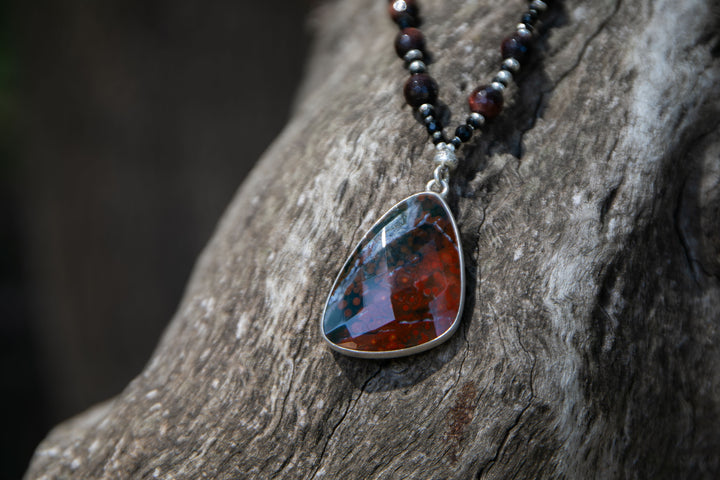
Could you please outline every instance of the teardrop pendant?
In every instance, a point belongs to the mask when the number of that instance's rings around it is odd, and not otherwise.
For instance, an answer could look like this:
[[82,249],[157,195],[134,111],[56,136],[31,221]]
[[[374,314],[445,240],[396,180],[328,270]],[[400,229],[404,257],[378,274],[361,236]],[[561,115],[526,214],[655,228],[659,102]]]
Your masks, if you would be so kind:
[[458,230],[449,208],[441,196],[432,192],[422,192],[404,199],[386,212],[363,237],[340,271],[326,303],[321,322],[323,337],[334,350],[354,357],[382,358],[406,356],[429,349],[447,340],[458,327],[464,299],[464,265]]

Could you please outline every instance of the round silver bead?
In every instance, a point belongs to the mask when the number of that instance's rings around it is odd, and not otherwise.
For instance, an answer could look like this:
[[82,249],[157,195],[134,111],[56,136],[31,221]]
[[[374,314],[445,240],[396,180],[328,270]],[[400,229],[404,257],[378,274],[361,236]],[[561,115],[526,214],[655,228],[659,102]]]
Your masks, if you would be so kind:
[[507,70],[513,73],[517,73],[520,69],[520,65],[519,61],[513,58],[508,58],[504,60],[503,65]]
[[424,62],[420,60],[417,60],[413,61],[409,64],[408,69],[411,74],[417,74],[426,72],[426,66]]
[[485,117],[479,113],[473,112],[469,115],[467,124],[475,129],[477,129],[483,126],[485,122]]
[[496,81],[493,81],[490,85],[491,88],[500,92],[504,91],[505,87],[506,86],[501,83]]
[[547,9],[547,5],[544,1],[540,0],[533,0],[530,4],[530,8],[533,9],[537,10],[539,12],[543,12]]
[[500,70],[496,75],[494,80],[506,86],[513,80],[513,75],[507,70]]
[[421,60],[424,58],[423,55],[422,51],[421,51],[417,49],[414,49],[410,50],[405,54],[404,59],[407,63],[412,63],[412,62],[417,60]]
[[452,144],[444,143],[439,143],[436,147],[436,151],[434,161],[439,164],[446,166],[451,171],[458,167],[458,160],[455,152],[455,148]]
[[517,32],[519,35],[526,36],[526,35],[531,37],[532,33],[527,27],[525,24],[521,24],[522,26],[522,28],[518,28]]
[[433,105],[431,104],[425,103],[427,104],[422,104],[418,109],[419,114],[423,117],[433,116],[435,110]]
[[423,117],[427,117],[433,115],[435,110],[433,104],[429,104],[425,103],[427,104],[422,104],[418,109],[419,114]]

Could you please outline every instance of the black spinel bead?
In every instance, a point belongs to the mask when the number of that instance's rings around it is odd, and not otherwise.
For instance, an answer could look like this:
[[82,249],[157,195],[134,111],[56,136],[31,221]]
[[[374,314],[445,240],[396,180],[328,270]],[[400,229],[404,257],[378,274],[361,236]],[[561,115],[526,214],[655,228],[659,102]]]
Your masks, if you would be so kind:
[[446,140],[444,135],[442,131],[438,131],[432,134],[432,143],[436,145],[440,143],[446,143]]
[[408,104],[414,107],[418,107],[426,103],[433,104],[437,99],[438,91],[438,87],[435,81],[428,75],[423,73],[421,74],[414,74],[408,79],[404,87],[404,95]]
[[426,126],[428,133],[432,135],[436,132],[441,131],[442,129],[441,125],[437,122],[436,121],[432,121],[428,123],[427,122]]
[[396,23],[401,30],[411,27],[418,27],[419,23],[416,17],[406,12],[403,12],[398,14],[397,18],[394,19]]
[[538,18],[538,14],[537,10],[532,9],[527,12],[521,17],[521,23],[523,23],[527,25],[534,25]]
[[457,149],[462,145],[462,142],[460,138],[456,136],[456,137],[453,138],[450,143]]
[[472,136],[472,129],[466,125],[461,125],[456,128],[455,133],[456,137],[460,139],[463,142],[467,142]]

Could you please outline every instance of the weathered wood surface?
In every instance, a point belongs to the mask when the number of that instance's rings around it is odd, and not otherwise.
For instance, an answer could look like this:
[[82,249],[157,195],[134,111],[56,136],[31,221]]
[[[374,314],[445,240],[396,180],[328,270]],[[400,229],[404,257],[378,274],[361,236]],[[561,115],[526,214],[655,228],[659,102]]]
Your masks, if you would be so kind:
[[[526,69],[506,111],[474,145],[454,180],[455,205],[468,261],[468,302],[460,332],[448,343],[423,355],[391,361],[366,361],[334,355],[321,343],[317,325],[329,286],[350,249],[372,222],[396,201],[421,189],[431,174],[430,147],[399,93],[405,75],[391,48],[394,32],[381,1],[344,0],[322,6],[316,17],[318,40],[294,117],[241,188],[200,259],[181,306],[146,369],[118,397],[56,428],[37,450],[26,478],[702,478],[720,476],[720,237],[720,42],[716,7],[712,0],[568,1],[552,8],[537,57]],[[500,61],[496,46],[517,20],[525,2],[453,1],[423,3],[425,30],[435,61],[430,67],[456,122],[464,116],[464,98],[472,86],[490,78]]]

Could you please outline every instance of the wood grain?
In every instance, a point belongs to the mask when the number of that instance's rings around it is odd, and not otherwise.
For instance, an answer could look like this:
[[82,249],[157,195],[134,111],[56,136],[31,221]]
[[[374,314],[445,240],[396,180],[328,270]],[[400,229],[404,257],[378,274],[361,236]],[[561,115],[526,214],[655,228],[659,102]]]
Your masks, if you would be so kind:
[[[117,398],[57,427],[37,449],[26,478],[355,478],[359,479],[432,478],[713,478],[720,474],[720,237],[720,71],[717,9],[710,0],[568,1],[552,6],[535,56],[508,95],[511,100],[504,112],[471,146],[453,181],[453,195],[467,261],[468,299],[461,329],[446,345],[417,356],[390,361],[365,361],[332,354],[320,341],[318,325],[325,297],[346,255],[368,227],[392,204],[422,188],[431,175],[431,147],[399,94],[405,75],[391,47],[395,30],[386,17],[384,2],[342,0],[321,6],[312,22],[317,28],[315,49],[293,118],[240,189],[197,264],[181,306],[146,369]],[[453,1],[423,3],[424,28],[434,59],[429,69],[441,86],[441,100],[451,108],[453,125],[464,118],[464,98],[475,85],[489,80],[500,61],[496,46],[518,19],[525,2]]]

